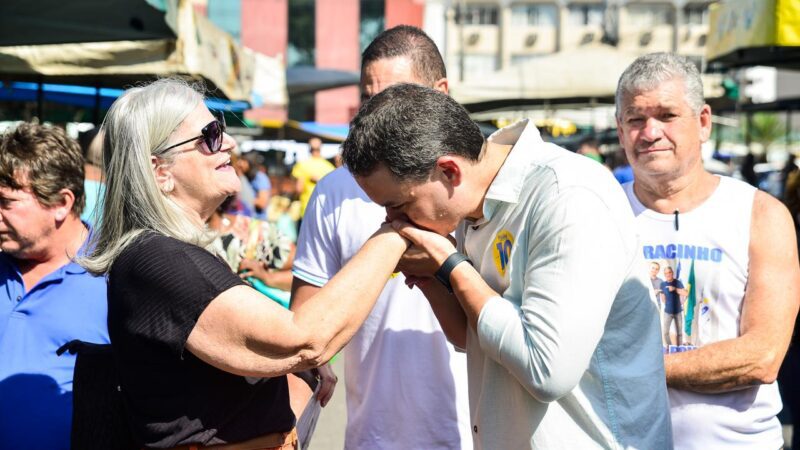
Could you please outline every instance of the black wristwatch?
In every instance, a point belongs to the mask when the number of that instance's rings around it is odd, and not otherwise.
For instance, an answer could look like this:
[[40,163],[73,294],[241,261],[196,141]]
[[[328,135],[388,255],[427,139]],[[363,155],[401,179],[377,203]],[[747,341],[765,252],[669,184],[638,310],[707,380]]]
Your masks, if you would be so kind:
[[452,287],[450,281],[450,277],[451,273],[457,265],[465,261],[472,264],[471,260],[466,255],[456,252],[449,256],[435,273],[435,278],[442,283],[449,293],[453,293]]

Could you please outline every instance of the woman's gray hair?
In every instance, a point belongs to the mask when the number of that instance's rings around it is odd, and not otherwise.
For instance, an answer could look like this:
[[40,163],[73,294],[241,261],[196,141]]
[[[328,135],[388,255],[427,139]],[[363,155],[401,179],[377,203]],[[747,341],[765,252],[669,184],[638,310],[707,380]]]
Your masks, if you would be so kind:
[[618,83],[615,99],[617,118],[621,117],[623,97],[637,94],[655,89],[662,83],[678,78],[684,81],[687,103],[695,113],[699,113],[705,104],[702,80],[695,64],[684,56],[664,52],[648,54],[638,57],[622,74]]
[[116,258],[141,232],[152,231],[205,247],[211,243],[204,228],[193,221],[183,208],[161,189],[156,181],[151,158],[158,155],[159,164],[172,164],[175,155],[164,151],[170,137],[189,114],[204,101],[201,87],[178,79],[161,79],[144,86],[128,89],[111,106],[102,126],[104,134],[103,157],[106,181],[102,218],[90,241],[90,252],[78,262],[94,274],[107,274]]

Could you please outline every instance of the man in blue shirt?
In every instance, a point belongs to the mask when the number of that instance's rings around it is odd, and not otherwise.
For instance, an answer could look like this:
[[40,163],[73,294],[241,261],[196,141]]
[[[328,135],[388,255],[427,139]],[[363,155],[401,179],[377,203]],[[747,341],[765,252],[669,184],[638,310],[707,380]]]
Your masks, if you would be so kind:
[[239,194],[241,200],[247,202],[253,213],[253,217],[263,220],[267,220],[267,212],[269,205],[272,187],[270,180],[266,173],[261,169],[265,167],[263,155],[256,151],[251,151],[241,156],[241,166],[248,181],[249,193],[248,195]]
[[81,254],[91,230],[80,219],[85,200],[83,160],[79,146],[60,129],[32,124],[22,124],[0,137],[0,284],[0,419],[0,449],[69,449],[72,406],[72,385],[75,356],[67,354],[56,356],[56,349],[74,339],[98,343],[108,343],[106,289],[105,280],[89,274],[72,259]]

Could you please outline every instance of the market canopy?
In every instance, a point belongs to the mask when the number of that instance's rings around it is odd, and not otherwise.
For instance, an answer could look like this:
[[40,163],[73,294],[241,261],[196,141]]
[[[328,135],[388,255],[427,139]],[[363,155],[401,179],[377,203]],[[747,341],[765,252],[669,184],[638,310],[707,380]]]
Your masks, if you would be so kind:
[[[450,94],[469,111],[473,113],[534,106],[590,106],[613,103],[618,81],[622,73],[639,55],[625,52],[608,45],[593,45],[540,57],[476,79],[452,84]],[[719,85],[721,78],[717,75],[703,74],[704,91],[707,98],[723,95]]]
[[164,19],[164,11],[153,6],[164,2],[149,3],[141,0],[65,0],[3,0],[0,4],[0,27],[3,31],[0,35],[0,46],[33,45],[172,38],[175,35]]
[[126,87],[145,80],[174,75],[205,81],[212,95],[252,102],[256,107],[264,104],[282,106],[287,104],[284,64],[280,59],[268,57],[239,46],[231,36],[218,28],[192,7],[191,2],[174,0],[88,0],[56,1],[4,0],[0,5],[0,24],[3,28],[0,51],[0,76],[8,80],[27,81],[112,87]]
[[730,68],[747,66],[764,65],[793,69],[800,69],[800,3],[796,0],[725,0],[709,5],[709,32],[707,44],[707,58],[711,66]]
[[[20,82],[4,83],[0,82],[0,101],[11,101],[34,102],[41,96],[43,101],[88,108],[97,107],[108,109],[111,105],[124,91],[120,89],[108,88],[96,88],[84,86],[52,84],[46,83],[41,84],[26,82]],[[209,109],[232,112],[242,112],[250,108],[249,102],[220,99],[206,96],[205,103]]]
[[360,81],[360,74],[355,71],[346,71],[330,69],[322,69],[311,66],[296,66],[287,69],[287,90],[290,95],[296,95],[316,92],[322,90],[354,85],[358,85]]

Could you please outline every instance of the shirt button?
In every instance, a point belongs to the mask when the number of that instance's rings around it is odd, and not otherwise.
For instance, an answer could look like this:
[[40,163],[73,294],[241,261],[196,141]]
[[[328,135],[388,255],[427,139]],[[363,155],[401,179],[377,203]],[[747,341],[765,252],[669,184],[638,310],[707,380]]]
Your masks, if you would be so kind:
[[18,296],[16,299],[17,302],[20,302],[22,298],[22,296]]
[[476,433],[478,432],[478,428],[477,425],[474,425],[473,428],[473,432]]

